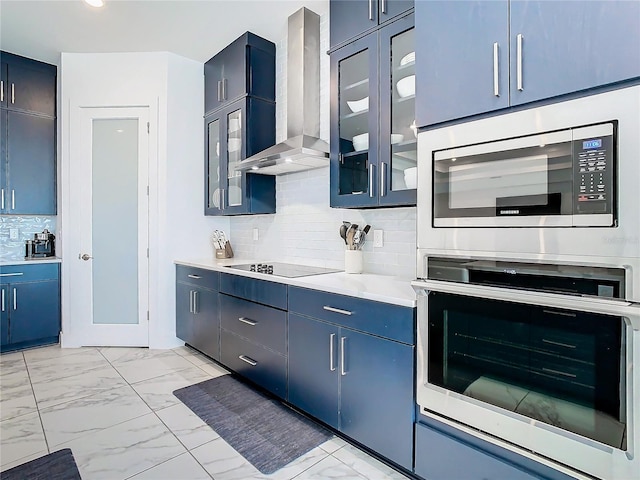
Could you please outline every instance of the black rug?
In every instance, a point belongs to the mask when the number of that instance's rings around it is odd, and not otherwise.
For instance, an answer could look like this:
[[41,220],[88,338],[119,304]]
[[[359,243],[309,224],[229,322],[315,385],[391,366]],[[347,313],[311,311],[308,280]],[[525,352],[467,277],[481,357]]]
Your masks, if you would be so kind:
[[67,448],[44,456],[15,467],[0,473],[0,479],[5,480],[82,480],[76,464],[71,450]]
[[271,474],[332,437],[329,431],[283,405],[278,401],[256,391],[233,375],[224,375],[172,392],[179,399],[212,428],[228,443],[263,474]]

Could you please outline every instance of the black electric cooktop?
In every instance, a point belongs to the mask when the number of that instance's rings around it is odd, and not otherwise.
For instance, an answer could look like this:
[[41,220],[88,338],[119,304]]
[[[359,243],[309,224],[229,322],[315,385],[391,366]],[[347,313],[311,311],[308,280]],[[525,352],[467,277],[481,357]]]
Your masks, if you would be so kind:
[[340,272],[341,270],[310,266],[275,262],[270,263],[258,263],[234,265],[228,266],[229,268],[266,274],[289,278],[295,278],[323,274]]

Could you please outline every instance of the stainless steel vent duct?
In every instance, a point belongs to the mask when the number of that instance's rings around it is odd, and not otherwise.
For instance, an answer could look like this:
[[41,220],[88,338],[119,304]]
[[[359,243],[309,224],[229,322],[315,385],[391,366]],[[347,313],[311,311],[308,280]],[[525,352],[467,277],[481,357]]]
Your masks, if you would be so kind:
[[244,160],[236,170],[273,175],[278,175],[327,166],[329,162],[329,145],[319,138],[320,130],[320,17],[315,13],[303,7],[288,17],[287,57],[287,140],[270,147],[263,151]]

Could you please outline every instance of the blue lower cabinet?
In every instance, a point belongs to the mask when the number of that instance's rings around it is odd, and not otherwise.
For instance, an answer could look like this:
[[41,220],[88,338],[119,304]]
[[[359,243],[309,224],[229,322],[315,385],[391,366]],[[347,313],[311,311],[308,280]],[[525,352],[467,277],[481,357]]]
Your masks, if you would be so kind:
[[1,328],[0,326],[1,352],[48,344],[57,343],[59,339],[60,327],[60,297],[59,264],[44,264],[42,265],[14,266],[8,266],[0,268],[0,275],[4,282],[1,286]]
[[415,464],[415,474],[429,480],[569,480],[573,478],[549,467],[455,429],[430,418],[420,417],[428,424],[416,423]]
[[177,265],[176,302],[176,336],[186,343],[210,357],[219,360],[220,356],[220,321],[218,283],[218,273],[200,269],[195,269]]
[[411,471],[413,458],[413,366],[414,346],[401,343],[290,313],[289,318],[289,402],[342,432],[353,439],[407,469]]
[[334,428],[338,430],[338,383],[339,379],[338,366],[338,340],[339,328],[333,325],[289,313],[289,402]]

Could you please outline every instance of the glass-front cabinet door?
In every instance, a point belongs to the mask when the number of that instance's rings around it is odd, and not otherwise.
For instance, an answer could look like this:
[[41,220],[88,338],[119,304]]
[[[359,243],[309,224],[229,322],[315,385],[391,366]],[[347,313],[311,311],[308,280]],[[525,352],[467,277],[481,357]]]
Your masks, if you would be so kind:
[[220,119],[215,119],[207,123],[206,127],[207,143],[207,168],[208,172],[207,179],[207,184],[205,190],[207,193],[206,210],[221,210],[221,200],[222,196],[221,185],[221,175],[222,171],[220,158],[221,146],[221,123]]
[[331,186],[331,205],[356,207],[377,205],[378,119],[377,39],[375,34],[365,37],[342,48],[331,56]]
[[381,92],[380,103],[380,157],[379,161],[380,179],[380,205],[416,204],[417,158],[417,133],[415,119],[415,99],[416,95],[415,70],[415,46],[413,22],[413,16],[409,16],[382,29],[380,35],[381,60],[380,65]]
[[243,201],[243,190],[242,173],[235,170],[243,158],[243,138],[242,109],[237,109],[226,115],[227,123],[227,153],[227,183],[225,191],[226,202],[223,208],[242,207]]

